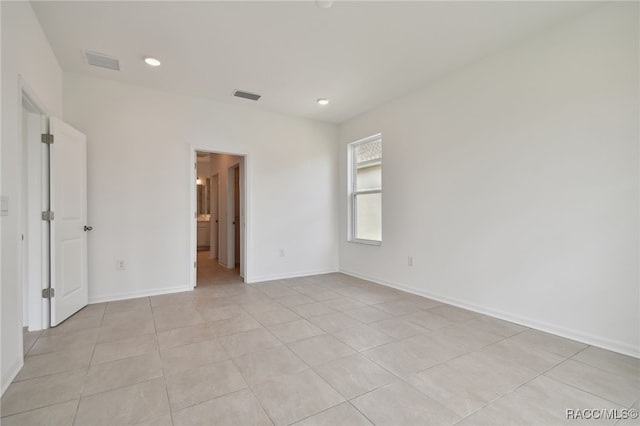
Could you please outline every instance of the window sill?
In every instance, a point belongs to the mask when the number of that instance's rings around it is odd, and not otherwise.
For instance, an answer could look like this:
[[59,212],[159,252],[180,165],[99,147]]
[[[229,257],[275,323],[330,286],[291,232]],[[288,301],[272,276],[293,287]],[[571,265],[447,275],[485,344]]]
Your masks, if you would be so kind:
[[355,239],[351,239],[347,241],[350,243],[353,243],[367,245],[377,246],[381,246],[382,242],[382,241],[369,240]]

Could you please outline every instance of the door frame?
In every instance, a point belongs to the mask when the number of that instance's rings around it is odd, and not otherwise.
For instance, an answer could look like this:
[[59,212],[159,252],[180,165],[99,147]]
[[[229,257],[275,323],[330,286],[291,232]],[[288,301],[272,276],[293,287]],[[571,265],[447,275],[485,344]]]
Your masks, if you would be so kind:
[[[29,199],[40,198],[40,205],[36,211],[36,217],[42,211],[48,209],[48,159],[45,145],[41,143],[37,133],[34,138],[30,133],[27,141],[22,124],[24,119],[23,104],[27,104],[32,110],[29,112],[40,116],[40,133],[49,131],[49,112],[45,105],[27,83],[22,76],[19,76],[19,104],[20,117],[19,136],[23,146],[21,164],[23,170],[21,188],[21,198],[26,199],[26,205],[21,201],[19,207],[20,231],[24,236],[19,253],[20,265],[19,279],[22,288],[21,294],[24,299],[20,304],[23,311],[23,326],[27,326],[29,332],[50,328],[50,312],[49,299],[42,298],[42,289],[47,288],[50,280],[49,249],[49,223],[31,215],[32,211],[29,207]],[[40,169],[40,185],[25,181],[25,171],[32,170],[36,167]],[[30,229],[39,230],[31,233]],[[35,277],[28,274],[33,272]],[[37,144],[37,148],[32,145]]]
[[220,250],[219,245],[219,228],[220,204],[219,195],[220,191],[219,182],[220,178],[219,173],[212,174],[210,178],[211,185],[210,186],[210,212],[211,216],[210,225],[210,252],[209,259],[219,259],[219,254]]
[[219,154],[237,156],[243,158],[240,162],[240,183],[241,225],[240,231],[241,247],[240,255],[241,259],[240,270],[240,276],[247,281],[246,277],[249,276],[250,266],[250,260],[248,246],[251,234],[251,203],[250,191],[251,187],[250,160],[250,155],[246,153],[222,151],[200,145],[191,144],[189,147],[189,161],[188,166],[189,170],[187,183],[190,196],[189,208],[187,210],[187,222],[189,229],[190,240],[187,250],[190,253],[188,267],[188,282],[191,284],[192,288],[196,288],[197,280],[197,275],[196,271],[197,265],[197,213],[196,208],[197,198],[196,187],[195,183],[197,178],[197,152],[202,152],[212,154]]
[[[237,162],[228,167],[227,172],[227,251],[227,256],[226,267],[234,270],[236,263],[239,263],[241,272],[240,275],[242,276],[242,226],[242,193],[241,162]],[[240,232],[239,241],[240,239],[240,260],[236,262],[236,230],[237,229],[235,222],[236,213],[241,223],[238,224]],[[238,171],[239,183],[239,210],[237,213],[235,207],[235,176],[236,170]]]

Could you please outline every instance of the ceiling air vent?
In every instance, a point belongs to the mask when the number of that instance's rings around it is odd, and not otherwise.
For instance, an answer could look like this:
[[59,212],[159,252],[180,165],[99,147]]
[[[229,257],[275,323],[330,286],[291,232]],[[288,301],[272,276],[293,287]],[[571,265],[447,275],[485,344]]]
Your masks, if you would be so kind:
[[88,64],[94,66],[108,69],[118,71],[120,70],[119,61],[118,59],[99,53],[95,52],[85,51],[85,56]]
[[256,101],[260,99],[261,95],[254,94],[238,90],[234,91],[234,96],[251,100]]

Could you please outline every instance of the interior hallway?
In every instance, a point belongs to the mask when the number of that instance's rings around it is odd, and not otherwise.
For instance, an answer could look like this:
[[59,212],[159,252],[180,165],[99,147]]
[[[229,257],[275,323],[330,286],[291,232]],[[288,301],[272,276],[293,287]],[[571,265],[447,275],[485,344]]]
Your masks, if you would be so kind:
[[232,269],[229,269],[219,264],[219,259],[209,259],[210,253],[209,251],[197,251],[197,277],[196,279],[197,287],[219,284],[243,283],[243,279],[240,276],[240,271],[238,266]]
[[[640,376],[639,360],[338,273],[244,285],[232,274],[217,276],[215,262],[203,262],[203,284],[194,291],[89,305],[56,328],[25,335],[25,366],[1,399],[2,426],[17,425],[239,425],[424,425],[567,424],[567,409],[639,409]],[[637,420],[610,421],[603,424],[636,424]]]

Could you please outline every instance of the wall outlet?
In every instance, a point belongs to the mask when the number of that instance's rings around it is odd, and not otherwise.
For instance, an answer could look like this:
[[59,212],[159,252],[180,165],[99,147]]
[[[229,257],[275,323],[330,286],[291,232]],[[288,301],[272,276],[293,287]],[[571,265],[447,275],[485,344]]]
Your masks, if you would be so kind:
[[408,256],[407,262],[408,266],[413,266],[413,258],[412,256]]
[[116,263],[116,269],[119,270],[125,270],[125,261],[123,260],[117,260]]
[[285,257],[285,252],[283,248],[280,248],[279,251],[279,256],[281,257]]

